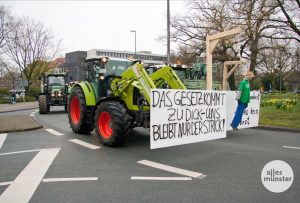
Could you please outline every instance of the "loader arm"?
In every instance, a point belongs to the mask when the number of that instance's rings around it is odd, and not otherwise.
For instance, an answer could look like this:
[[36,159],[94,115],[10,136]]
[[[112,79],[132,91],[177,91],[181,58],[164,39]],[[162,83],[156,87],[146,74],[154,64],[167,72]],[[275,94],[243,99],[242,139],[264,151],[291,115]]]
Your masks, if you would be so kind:
[[150,76],[151,79],[158,88],[163,87],[164,83],[165,84],[166,82],[170,89],[186,89],[185,85],[184,85],[176,74],[171,67],[167,66],[164,66],[164,67],[160,69],[152,74]]
[[151,79],[145,70],[142,64],[138,63],[135,63],[134,65],[129,68],[124,72],[121,74],[121,78],[117,78],[112,81],[111,85],[111,89],[113,93],[114,96],[120,96],[123,101],[125,101],[126,105],[129,110],[140,110],[138,106],[133,99],[134,97],[135,99],[135,89],[138,89],[142,97],[144,97],[146,101],[150,104],[150,99],[151,89],[156,89],[156,87]]

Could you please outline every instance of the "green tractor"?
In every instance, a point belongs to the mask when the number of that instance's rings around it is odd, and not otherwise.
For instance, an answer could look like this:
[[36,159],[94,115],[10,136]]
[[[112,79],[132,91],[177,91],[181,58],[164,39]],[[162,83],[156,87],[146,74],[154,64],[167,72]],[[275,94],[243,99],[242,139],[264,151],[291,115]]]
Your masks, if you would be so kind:
[[39,109],[39,113],[41,114],[45,114],[49,112],[50,112],[50,107],[53,106],[64,106],[65,111],[67,111],[67,100],[69,88],[67,84],[66,83],[67,75],[65,74],[52,73],[50,74],[43,74],[41,78],[42,82],[41,86],[42,90],[40,94],[38,95]]
[[172,69],[167,66],[150,75],[148,75],[141,62],[122,59],[103,57],[99,58],[91,58],[86,60],[88,69],[86,81],[76,84],[72,87],[69,99],[69,104],[68,115],[71,128],[76,133],[81,133],[85,134],[90,132],[95,128],[97,136],[101,142],[105,145],[113,147],[122,145],[128,136],[132,128],[139,127],[150,128],[150,99],[151,89],[164,86],[174,89],[186,89],[183,84]]
[[[178,64],[171,65],[172,68],[181,80],[186,87],[188,89],[192,89],[205,90],[206,88],[206,64],[202,63],[197,63],[192,67],[186,67],[183,65],[176,65]],[[221,85],[222,84],[218,81],[214,80],[213,83],[213,89],[220,89]],[[213,78],[215,79],[216,77],[217,65],[213,64]]]

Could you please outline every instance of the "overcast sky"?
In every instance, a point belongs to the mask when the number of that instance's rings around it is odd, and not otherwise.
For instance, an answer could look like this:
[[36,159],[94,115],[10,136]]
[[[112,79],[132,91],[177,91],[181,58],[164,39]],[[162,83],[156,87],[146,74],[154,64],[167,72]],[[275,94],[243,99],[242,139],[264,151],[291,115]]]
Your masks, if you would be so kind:
[[[19,16],[28,16],[42,22],[55,33],[56,37],[62,39],[62,48],[64,49],[61,54],[68,52],[80,50],[87,50],[95,48],[102,49],[121,50],[134,51],[134,33],[131,33],[130,30],[136,30],[137,34],[137,51],[150,51],[157,54],[166,54],[166,44],[156,40],[160,35],[166,35],[166,17],[167,1],[163,0],[147,1],[143,0],[139,1],[128,1],[124,0],[122,1],[6,1],[5,4],[10,6],[14,15]],[[186,2],[177,0],[170,0],[171,15],[185,12],[185,8]],[[175,48],[176,44],[172,43],[171,48]]]

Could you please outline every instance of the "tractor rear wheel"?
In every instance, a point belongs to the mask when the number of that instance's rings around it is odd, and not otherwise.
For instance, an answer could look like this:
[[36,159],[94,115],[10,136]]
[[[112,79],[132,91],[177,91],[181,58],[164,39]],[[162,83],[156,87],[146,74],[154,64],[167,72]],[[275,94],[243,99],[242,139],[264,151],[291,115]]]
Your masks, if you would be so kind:
[[109,102],[104,102],[100,104],[97,108],[95,115],[95,127],[97,135],[101,143],[108,146],[114,147],[122,145],[125,141],[130,131],[130,117],[127,112],[126,108],[118,102],[112,101],[107,101]]
[[48,113],[48,108],[46,95],[40,95],[38,96],[39,108],[39,112],[40,114],[44,114]]
[[84,93],[82,89],[80,87],[77,87],[73,88],[69,99],[68,112],[69,122],[73,132],[78,133],[86,134],[92,131],[94,127],[93,126],[92,124],[87,122],[88,113],[87,110]]

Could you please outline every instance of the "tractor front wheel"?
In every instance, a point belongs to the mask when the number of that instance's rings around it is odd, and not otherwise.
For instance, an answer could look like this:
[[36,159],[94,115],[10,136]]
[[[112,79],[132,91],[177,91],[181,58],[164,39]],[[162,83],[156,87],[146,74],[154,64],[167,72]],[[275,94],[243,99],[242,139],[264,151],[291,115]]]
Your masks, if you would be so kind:
[[100,104],[97,108],[95,115],[95,127],[97,135],[101,143],[108,146],[114,147],[122,145],[125,141],[130,131],[130,118],[125,107],[118,102],[112,101],[107,101],[109,102],[104,102]]
[[88,113],[85,101],[85,97],[83,91],[80,87],[77,87],[73,88],[71,93],[70,95],[68,109],[68,114],[70,125],[73,131],[73,132],[78,133],[86,134],[92,131],[94,127],[91,123],[87,122]]
[[40,95],[38,96],[39,108],[39,113],[41,114],[45,114],[49,112],[48,109],[47,100],[46,95]]

